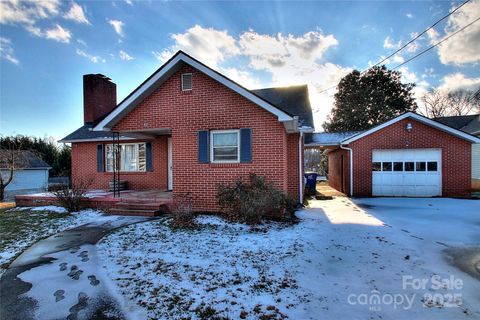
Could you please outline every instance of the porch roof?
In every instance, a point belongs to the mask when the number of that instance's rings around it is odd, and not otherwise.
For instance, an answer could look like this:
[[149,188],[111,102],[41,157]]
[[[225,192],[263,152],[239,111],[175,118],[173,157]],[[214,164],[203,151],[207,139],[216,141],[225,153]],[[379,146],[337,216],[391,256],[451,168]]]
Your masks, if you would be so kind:
[[[93,125],[84,125],[72,133],[68,135],[58,142],[64,143],[79,142],[109,141],[112,140],[112,132],[104,131],[92,131]],[[143,129],[132,131],[127,131],[121,132],[120,140],[136,140],[140,139],[145,140],[152,139],[156,136],[161,135],[167,135],[171,133],[171,130],[168,128],[160,128],[156,129]]]
[[305,147],[325,147],[338,146],[343,141],[358,134],[362,133],[362,131],[349,131],[345,132],[336,132],[332,133],[328,132],[312,133],[312,142],[305,144]]

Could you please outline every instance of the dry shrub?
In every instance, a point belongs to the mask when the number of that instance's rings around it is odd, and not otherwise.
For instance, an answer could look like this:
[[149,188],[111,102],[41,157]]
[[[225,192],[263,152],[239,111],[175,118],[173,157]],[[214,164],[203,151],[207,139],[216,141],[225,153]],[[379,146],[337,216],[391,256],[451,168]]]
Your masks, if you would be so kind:
[[196,228],[195,217],[193,210],[193,206],[192,195],[189,193],[181,195],[176,195],[174,201],[172,212],[172,216],[173,218],[170,226],[174,229],[192,229]]
[[249,224],[257,224],[261,223],[263,219],[286,221],[291,221],[295,220],[296,201],[290,198],[263,177],[255,174],[250,174],[248,182],[239,179],[232,185],[219,185],[217,189],[217,197],[219,205],[226,216],[226,218],[232,221],[243,222]]
[[82,208],[81,203],[86,193],[92,184],[94,179],[85,179],[79,178],[72,180],[71,188],[67,184],[57,190],[53,192],[60,206],[64,207],[69,213],[78,211]]

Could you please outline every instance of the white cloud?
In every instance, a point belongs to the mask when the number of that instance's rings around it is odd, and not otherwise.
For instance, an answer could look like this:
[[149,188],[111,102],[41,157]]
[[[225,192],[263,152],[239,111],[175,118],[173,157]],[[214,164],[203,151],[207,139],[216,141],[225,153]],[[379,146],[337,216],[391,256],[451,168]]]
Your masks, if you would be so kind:
[[397,55],[393,56],[393,61],[396,63],[402,63],[406,60],[399,54],[395,54]]
[[413,17],[414,16],[410,13],[407,13],[406,16],[407,18],[412,19]]
[[201,61],[213,68],[218,68],[218,63],[223,61],[228,57],[240,54],[239,49],[234,38],[228,34],[227,30],[218,30],[211,28],[205,28],[196,24],[184,33],[176,34],[172,34],[171,37],[175,42],[175,44],[169,48],[160,52],[155,52],[154,54],[156,58],[163,62],[167,60],[173,54],[177,51],[181,50],[196,57]]
[[444,76],[438,89],[443,90],[448,92],[457,90],[462,89],[475,91],[480,89],[480,77],[474,78],[469,78],[463,74],[459,72],[455,73]]
[[396,43],[393,40],[390,36],[387,36],[384,40],[384,42],[383,47],[387,49],[398,49],[400,48],[402,44],[401,40]]
[[45,31],[45,38],[53,40],[64,43],[68,43],[70,42],[71,34],[69,30],[64,28],[58,24],[57,24],[52,28]]
[[15,56],[12,43],[11,44],[11,40],[6,38],[0,37],[0,58],[4,59],[14,64],[18,65],[20,62]]
[[119,51],[119,56],[121,60],[128,61],[133,60],[133,56],[132,58],[129,54],[122,50]]
[[261,87],[261,83],[258,78],[255,78],[250,72],[246,71],[239,70],[235,68],[222,68],[222,72],[229,78],[245,87],[249,89],[254,89],[259,88]]
[[[473,24],[438,46],[438,53],[441,63],[459,65],[480,62],[480,23],[477,22]],[[478,12],[480,12],[480,0],[474,0],[464,5],[460,10],[459,10],[448,18],[447,25],[444,29],[444,37],[446,37],[478,18]],[[432,42],[437,42],[440,38],[438,32],[433,30],[428,33],[429,36]]]
[[95,56],[88,53],[82,50],[77,48],[76,53],[80,56],[84,57],[91,61],[93,63],[105,63],[106,61],[105,59],[100,57],[101,56]]
[[108,22],[114,29],[117,34],[122,37],[124,36],[124,34],[123,30],[124,24],[122,21],[118,20],[108,20]]
[[0,24],[10,24],[33,25],[37,20],[51,18],[59,14],[60,0],[31,1],[7,0],[2,0],[0,3]]
[[125,0],[125,4],[126,3],[131,6],[133,6],[133,4],[132,0]]
[[[285,86],[303,84],[308,84],[311,103],[315,112],[314,117],[316,125],[319,129],[329,112],[333,103],[332,91],[320,93],[323,89],[336,85],[339,80],[352,70],[335,64],[320,62],[325,52],[339,43],[333,35],[326,35],[319,29],[297,36],[291,34],[285,35],[280,33],[275,35],[260,34],[252,30],[245,31],[236,39],[226,31],[196,25],[183,33],[171,35],[175,43],[165,50],[151,52],[161,63],[166,61],[178,50],[182,50],[194,56],[211,67],[218,70],[248,88],[256,88],[270,86]],[[249,70],[241,70],[223,65],[231,61],[236,61],[246,59]],[[263,70],[272,77],[270,81],[261,81],[252,75],[255,70]]]
[[414,83],[417,82],[418,78],[415,73],[416,72],[410,71],[408,67],[403,66],[399,68],[398,71],[400,71],[402,75],[402,82]]
[[90,23],[86,17],[82,7],[76,3],[74,2],[73,2],[71,7],[64,17],[66,19],[72,20],[78,23],[86,24],[90,24]]
[[84,46],[87,46],[87,44],[84,40],[80,39],[75,40],[80,44]]

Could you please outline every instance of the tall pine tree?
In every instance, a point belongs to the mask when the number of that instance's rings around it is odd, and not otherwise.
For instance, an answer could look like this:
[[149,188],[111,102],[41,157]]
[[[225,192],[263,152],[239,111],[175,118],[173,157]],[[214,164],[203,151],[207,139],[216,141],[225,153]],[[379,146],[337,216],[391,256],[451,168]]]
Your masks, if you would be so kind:
[[335,95],[335,101],[334,106],[327,120],[323,125],[324,130],[328,132],[351,131],[365,130],[389,120],[399,115],[408,111],[415,111],[417,107],[412,90],[416,84],[410,83],[405,84],[401,82],[401,73],[397,71],[389,70],[384,66],[377,66],[371,68],[362,74],[357,70],[352,71],[341,80],[338,86],[338,91]]

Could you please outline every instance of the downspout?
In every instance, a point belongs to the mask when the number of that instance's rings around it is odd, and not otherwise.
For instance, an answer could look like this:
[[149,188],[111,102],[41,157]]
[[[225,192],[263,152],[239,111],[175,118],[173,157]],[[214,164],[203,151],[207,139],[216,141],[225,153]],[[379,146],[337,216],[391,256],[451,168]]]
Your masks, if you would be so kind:
[[349,151],[349,172],[350,176],[349,183],[350,188],[349,189],[349,194],[352,198],[353,194],[353,151],[351,148],[345,147],[341,144],[340,143],[340,147],[341,149]]
[[304,180],[303,173],[303,162],[302,151],[303,133],[304,132],[300,131],[299,138],[298,153],[299,151],[299,194],[300,204],[303,205],[303,178]]

